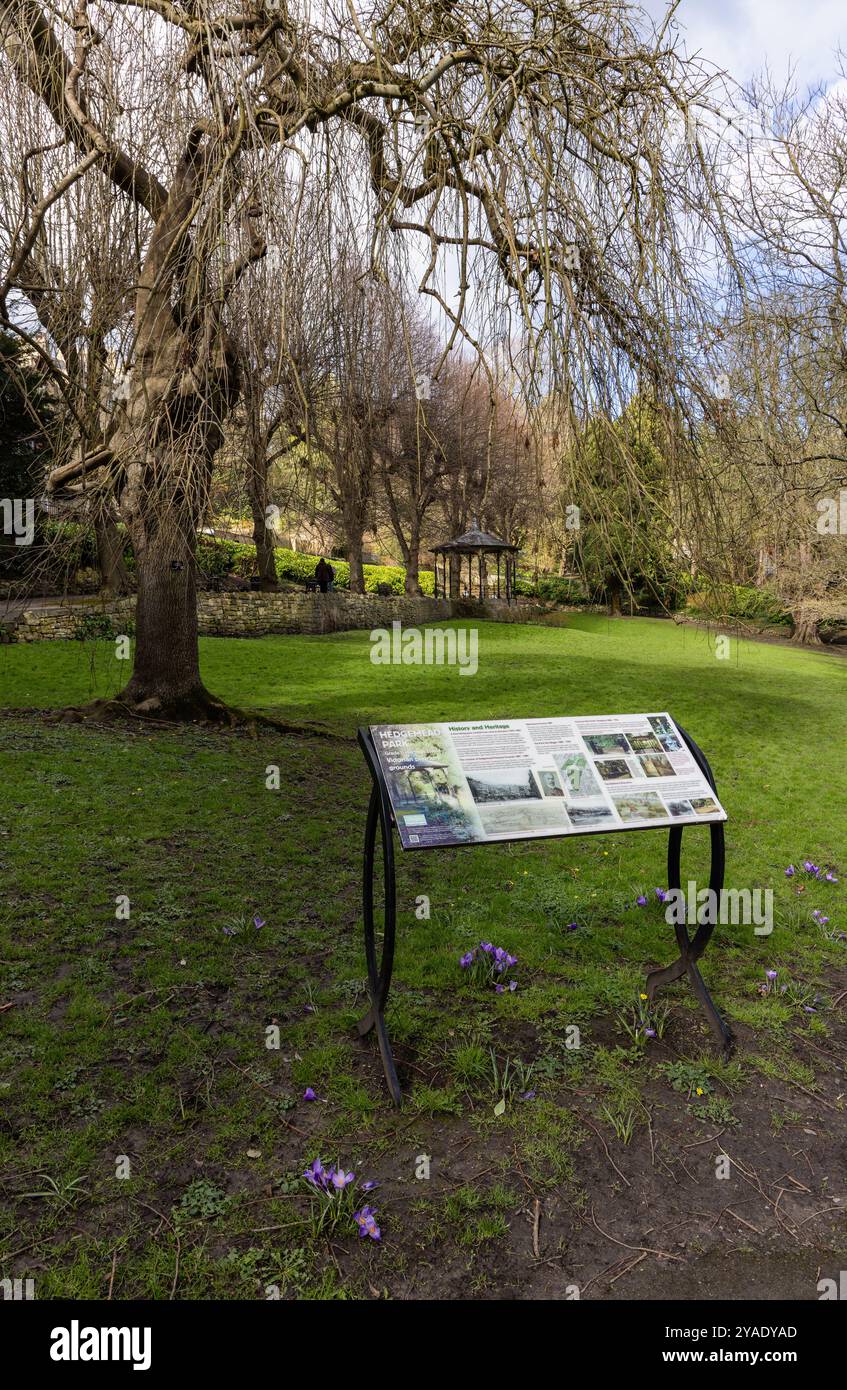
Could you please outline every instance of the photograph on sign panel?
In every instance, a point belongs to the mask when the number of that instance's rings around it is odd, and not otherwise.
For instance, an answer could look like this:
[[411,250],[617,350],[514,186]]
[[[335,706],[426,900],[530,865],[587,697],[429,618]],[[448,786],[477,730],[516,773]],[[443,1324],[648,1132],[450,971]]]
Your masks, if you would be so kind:
[[467,785],[476,803],[541,799],[542,794],[531,770],[527,767],[519,768],[511,767],[504,769],[466,774]]
[[601,734],[586,736],[585,741],[591,752],[597,756],[603,756],[618,753],[626,754],[630,752],[630,747],[626,736],[621,733],[613,733],[611,734]]
[[598,759],[595,763],[595,767],[600,776],[604,781],[629,780],[635,775],[626,759]]
[[643,772],[648,777],[663,777],[676,776],[675,771],[665,754],[644,754],[638,756],[637,761]]
[[551,769],[539,769],[536,774],[544,796],[564,798],[565,792],[561,782],[556,771]]
[[665,807],[657,793],[653,792],[646,792],[633,795],[613,795],[613,802],[622,821],[629,821],[650,820],[664,818],[668,815]]

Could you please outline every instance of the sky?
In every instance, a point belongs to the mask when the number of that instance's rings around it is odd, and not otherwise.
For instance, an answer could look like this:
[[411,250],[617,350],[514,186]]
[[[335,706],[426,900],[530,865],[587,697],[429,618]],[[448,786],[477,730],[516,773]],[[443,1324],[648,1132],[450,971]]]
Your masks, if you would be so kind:
[[[829,85],[838,77],[836,51],[841,42],[847,51],[847,8],[843,0],[682,0],[675,14],[679,30],[690,53],[698,52],[743,83],[767,65],[776,79],[786,78],[793,65],[801,91],[819,84]],[[640,0],[643,8],[656,20],[660,20],[667,11],[666,0]]]

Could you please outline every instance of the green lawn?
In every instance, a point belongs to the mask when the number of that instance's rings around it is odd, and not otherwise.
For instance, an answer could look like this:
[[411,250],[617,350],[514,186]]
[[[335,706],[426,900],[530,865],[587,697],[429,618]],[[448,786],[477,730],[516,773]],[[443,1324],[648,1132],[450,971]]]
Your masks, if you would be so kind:
[[[576,1284],[586,1297],[685,1296],[686,1279],[700,1289],[732,1248],[736,1297],[815,1296],[815,1270],[843,1259],[845,1220],[834,1199],[843,1189],[847,952],[843,886],[783,872],[808,857],[847,875],[847,664],[836,655],[733,640],[730,660],[719,660],[708,634],[666,622],[573,615],[559,628],[479,624],[479,671],[371,665],[367,633],[202,642],[204,680],[226,701],[298,724],[323,724],[333,737],[116,728],[51,723],[34,712],[117,690],[127,674],[108,643],[0,646],[0,871],[0,1196],[0,1276],[31,1274],[38,1296],[130,1296],[262,1298],[270,1284],[284,1297],[557,1296]],[[367,775],[353,736],[357,723],[669,709],[708,752],[729,817],[727,886],[774,889],[776,929],[766,938],[741,925],[718,927],[702,970],[740,1039],[735,1060],[722,1062],[684,984],[667,990],[655,1042],[632,1039],[644,969],[673,959],[672,933],[651,890],[664,883],[665,834],[626,834],[405,856],[399,866],[400,934],[389,1020],[407,1100],[399,1116],[387,1103],[376,1046],[353,1028],[364,1007],[359,895]],[[299,1174],[317,1156],[376,1180],[381,1244],[319,1226]],[[519,956],[517,992],[501,996],[470,987],[456,963],[461,952],[487,937]],[[684,871],[703,882],[709,836],[686,831]],[[779,970],[777,992],[760,994],[766,968]],[[731,1177],[715,1180],[715,1156],[731,1156]],[[431,920],[415,918],[417,895],[430,896]],[[266,789],[268,766],[280,766],[281,790]],[[116,898],[129,897],[130,920],[116,919]],[[265,1046],[272,1026],[280,1027],[280,1049]],[[129,1157],[129,1178],[115,1177],[121,1154]],[[671,1266],[642,1248],[676,1253]],[[531,1217],[542,1211],[537,1254]],[[565,1046],[576,1024],[582,1046]]]

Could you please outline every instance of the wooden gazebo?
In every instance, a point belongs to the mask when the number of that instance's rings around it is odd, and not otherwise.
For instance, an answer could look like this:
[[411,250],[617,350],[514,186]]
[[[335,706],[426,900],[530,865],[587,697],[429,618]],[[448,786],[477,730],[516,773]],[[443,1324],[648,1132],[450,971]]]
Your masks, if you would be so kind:
[[518,547],[480,529],[475,518],[472,529],[454,539],[433,547],[435,558],[435,597],[450,597],[450,560],[457,556],[460,589],[462,582],[462,559],[467,557],[467,595],[474,598],[474,560],[476,560],[476,574],[479,600],[483,601],[487,596],[485,555],[496,556],[496,597],[511,603],[515,595],[515,579]]

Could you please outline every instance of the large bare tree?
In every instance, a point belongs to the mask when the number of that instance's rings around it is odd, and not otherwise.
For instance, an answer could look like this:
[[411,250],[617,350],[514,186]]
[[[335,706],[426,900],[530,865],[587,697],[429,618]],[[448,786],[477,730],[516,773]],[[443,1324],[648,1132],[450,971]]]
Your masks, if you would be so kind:
[[612,0],[458,0],[380,0],[314,7],[303,0],[55,0],[0,0],[5,79],[39,122],[45,176],[37,199],[22,186],[12,216],[0,310],[10,328],[9,293],[27,296],[32,253],[42,227],[66,216],[79,182],[102,184],[132,218],[133,274],[125,288],[131,316],[126,392],[95,444],[83,438],[78,456],[51,477],[52,490],[111,486],[132,541],[138,574],[136,665],[120,701],[139,714],[223,718],[227,711],[203,688],[198,659],[194,551],[222,431],[240,393],[239,365],[230,330],[232,293],[266,251],[267,199],[285,178],[327,192],[344,185],[350,225],[376,274],[394,234],[407,237],[418,288],[440,309],[447,327],[445,349],[483,350],[496,339],[524,334],[529,342],[523,385],[531,396],[563,378],[587,410],[629,393],[633,371],[676,392],[682,378],[683,332],[698,314],[692,246],[708,220],[708,180],[685,142],[668,142],[668,118],[681,118],[708,80],[700,68],[680,61],[664,26],[657,34],[640,13]]

